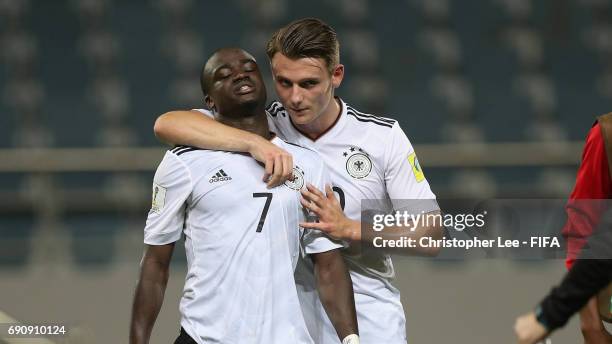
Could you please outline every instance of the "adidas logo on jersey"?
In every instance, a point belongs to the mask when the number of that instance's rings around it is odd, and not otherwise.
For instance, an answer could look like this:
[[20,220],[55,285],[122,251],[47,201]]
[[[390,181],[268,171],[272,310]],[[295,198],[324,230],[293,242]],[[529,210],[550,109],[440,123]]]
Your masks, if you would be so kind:
[[217,182],[226,181],[232,180],[232,178],[226,174],[223,170],[224,169],[220,169],[215,175],[213,175],[209,181],[209,183],[213,183]]

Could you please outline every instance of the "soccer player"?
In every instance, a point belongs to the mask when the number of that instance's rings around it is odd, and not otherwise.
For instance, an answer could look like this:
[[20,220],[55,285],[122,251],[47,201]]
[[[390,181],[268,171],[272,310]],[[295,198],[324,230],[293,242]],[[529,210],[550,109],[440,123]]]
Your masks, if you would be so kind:
[[[581,252],[579,259],[575,261],[559,287],[555,288],[541,301],[536,310],[517,318],[515,325],[515,331],[519,344],[534,344],[555,330],[565,325],[569,318],[587,304],[588,300],[599,292],[612,281],[612,210],[608,210],[604,216],[601,224],[598,229],[588,240],[589,246]],[[609,343],[604,338],[597,341],[587,338],[589,343]],[[608,296],[606,312],[609,316],[611,301]]]
[[[274,83],[280,102],[273,102],[268,108],[268,120],[279,135],[290,142],[315,149],[331,171],[332,184],[325,187],[324,193],[311,186],[303,192],[303,204],[319,216],[319,223],[309,222],[307,226],[323,230],[335,238],[349,241],[352,246],[371,245],[370,237],[371,231],[362,231],[360,202],[366,199],[377,199],[400,211],[407,204],[397,201],[403,199],[420,199],[420,209],[408,209],[412,212],[435,213],[439,212],[435,197],[419,165],[412,145],[395,120],[362,113],[334,95],[334,90],[340,86],[344,75],[344,67],[339,61],[339,44],[334,30],[319,19],[305,18],[291,23],[275,32],[267,46],[267,54],[270,59]],[[369,250],[357,255],[350,249],[344,252],[352,278],[361,341],[365,343],[406,344],[405,314],[400,301],[400,293],[390,282],[395,275],[389,251]],[[248,153],[265,164],[269,185],[275,185],[290,175],[291,168],[285,153],[247,132],[230,128],[195,111],[177,111],[164,114],[155,123],[155,134],[165,142],[188,144],[209,149],[234,150]],[[442,236],[441,226],[434,224],[430,226],[418,226],[414,232],[404,227],[387,228],[379,235],[411,237],[417,239],[426,235],[439,240]],[[320,343],[337,343],[331,323],[317,306],[315,317],[320,319]],[[392,252],[403,254],[436,255],[438,248],[418,247],[412,248],[395,248]],[[307,276],[308,271],[301,271],[296,279],[302,291],[309,290],[312,279]],[[369,228],[369,224],[363,223],[365,229]]]
[[175,343],[218,343],[229,344],[256,343],[261,344],[314,343],[308,331],[300,305],[293,273],[302,250],[313,258],[319,296],[337,333],[335,342],[359,344],[352,286],[347,268],[338,249],[341,245],[333,242],[319,232],[310,230],[300,231],[299,222],[305,219],[305,210],[300,205],[300,190],[307,182],[321,186],[327,178],[325,166],[313,151],[284,142],[269,132],[265,111],[266,91],[258,67],[253,57],[241,49],[227,48],[214,53],[204,67],[201,79],[207,105],[212,109],[217,122],[264,137],[292,154],[295,164],[294,179],[270,190],[260,178],[264,168],[254,160],[242,154],[206,150],[180,145],[166,153],[154,176],[153,201],[144,232],[146,248],[141,264],[140,278],[135,292],[130,333],[130,343],[148,343],[155,320],[161,307],[168,278],[169,265],[175,242],[184,234],[188,266],[183,295],[180,303],[181,333]]
[[[563,229],[563,233],[567,240],[567,254],[566,265],[569,270],[574,261],[581,251],[584,244],[597,226],[603,213],[608,206],[608,199],[612,199],[612,145],[612,112],[598,117],[587,136],[579,169],[577,174],[575,186],[566,205],[567,221]],[[597,305],[597,297],[593,297],[580,312],[581,330],[586,344],[612,343],[612,334],[608,333],[602,322]],[[609,300],[610,292],[602,292],[600,296],[606,295]]]

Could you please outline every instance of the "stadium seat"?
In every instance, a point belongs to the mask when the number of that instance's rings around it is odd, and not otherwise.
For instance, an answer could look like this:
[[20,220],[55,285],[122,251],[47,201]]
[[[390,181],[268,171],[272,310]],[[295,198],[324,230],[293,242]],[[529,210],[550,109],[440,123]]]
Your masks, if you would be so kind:
[[111,264],[115,258],[115,242],[117,234],[122,230],[122,220],[117,215],[112,213],[107,214],[95,212],[97,213],[84,213],[71,215],[67,215],[64,221],[67,228],[71,236],[70,250],[76,264],[81,267],[100,266]]
[[[397,0],[382,4],[369,0],[317,0],[305,2],[282,0],[248,0],[217,2],[186,0],[149,0],[126,2],[103,0],[71,0],[63,2],[0,0],[0,147],[101,147],[161,146],[151,131],[156,117],[166,111],[204,106],[198,78],[204,59],[216,48],[236,44],[253,53],[261,65],[270,100],[276,99],[265,52],[265,42],[277,27],[299,16],[320,16],[337,28],[347,75],[336,93],[354,106],[368,112],[396,119],[415,146],[426,143],[553,142],[564,140],[582,142],[596,116],[612,110],[612,27],[609,22],[610,0],[543,1],[515,0]],[[438,195],[496,196],[535,190],[540,194],[566,196],[576,169],[534,167],[465,169],[457,168],[428,168],[423,161],[428,180]],[[74,240],[70,250],[78,264],[109,264],[123,226],[116,214],[106,208],[95,212],[69,213],[65,221]],[[69,173],[57,175],[58,188],[69,193],[83,190],[144,212],[153,172],[143,174]],[[11,244],[1,247],[24,249],[16,254],[0,255],[0,264],[26,264],[32,222],[18,215],[0,220],[0,235],[7,235]],[[0,192],[31,193],[32,185],[22,182],[28,177],[5,174],[0,179]],[[183,257],[182,244],[175,254],[176,264]]]
[[462,195],[465,197],[471,197],[480,199],[484,199],[492,197],[497,193],[497,185],[492,177],[485,170],[479,169],[466,169],[454,173],[451,178],[450,188],[454,193]]
[[23,213],[12,213],[10,214],[2,214],[0,217],[0,236],[3,240],[0,240],[0,268],[14,267],[15,268],[21,268],[29,262],[31,247],[31,236],[33,231],[34,221],[33,214]]

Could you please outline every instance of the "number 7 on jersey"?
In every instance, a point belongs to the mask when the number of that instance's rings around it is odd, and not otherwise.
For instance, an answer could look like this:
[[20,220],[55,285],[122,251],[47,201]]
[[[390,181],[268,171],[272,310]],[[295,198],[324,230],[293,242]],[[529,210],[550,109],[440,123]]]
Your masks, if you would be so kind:
[[253,193],[253,197],[255,198],[260,197],[266,197],[266,201],[264,207],[262,211],[256,232],[261,232],[268,212],[269,208],[273,195],[272,193]]

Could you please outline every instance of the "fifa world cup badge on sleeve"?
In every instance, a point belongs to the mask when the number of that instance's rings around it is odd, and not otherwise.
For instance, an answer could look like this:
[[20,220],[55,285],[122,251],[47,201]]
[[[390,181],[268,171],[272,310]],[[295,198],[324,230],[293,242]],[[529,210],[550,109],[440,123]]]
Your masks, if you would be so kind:
[[424,174],[419,163],[415,153],[411,153],[408,157],[409,162],[412,167],[416,181],[419,182],[423,181],[425,178]]
[[163,209],[165,204],[166,188],[163,187],[155,183],[153,185],[152,203],[151,210],[156,213],[160,213]]

